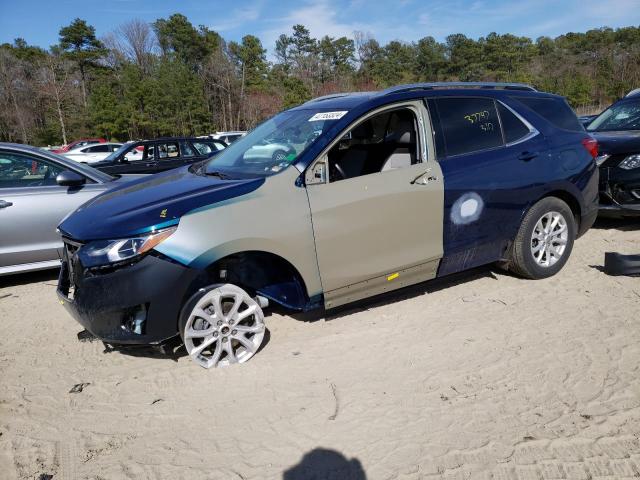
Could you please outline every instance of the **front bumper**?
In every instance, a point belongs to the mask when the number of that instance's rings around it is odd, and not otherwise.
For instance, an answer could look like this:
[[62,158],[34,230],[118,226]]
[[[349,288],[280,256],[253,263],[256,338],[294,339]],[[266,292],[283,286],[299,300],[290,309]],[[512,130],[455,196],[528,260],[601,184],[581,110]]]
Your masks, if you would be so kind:
[[601,216],[617,217],[634,216],[640,216],[640,169],[626,170],[621,169],[616,166],[611,167],[607,166],[600,168],[600,203],[599,210]]
[[159,256],[147,255],[135,263],[116,268],[105,273],[92,271],[81,266],[77,259],[67,253],[60,272],[57,292],[60,301],[69,313],[90,333],[107,343],[149,345],[160,344],[177,335],[179,314],[184,303],[199,287],[199,279],[202,275],[201,271],[189,268]]

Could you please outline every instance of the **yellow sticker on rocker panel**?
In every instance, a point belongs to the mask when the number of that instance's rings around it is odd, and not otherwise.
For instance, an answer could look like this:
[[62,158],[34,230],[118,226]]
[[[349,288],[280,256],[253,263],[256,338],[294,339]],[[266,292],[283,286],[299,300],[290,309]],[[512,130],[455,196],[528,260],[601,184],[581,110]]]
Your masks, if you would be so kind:
[[387,277],[387,281],[391,281],[394,280],[399,277],[399,273],[393,273]]

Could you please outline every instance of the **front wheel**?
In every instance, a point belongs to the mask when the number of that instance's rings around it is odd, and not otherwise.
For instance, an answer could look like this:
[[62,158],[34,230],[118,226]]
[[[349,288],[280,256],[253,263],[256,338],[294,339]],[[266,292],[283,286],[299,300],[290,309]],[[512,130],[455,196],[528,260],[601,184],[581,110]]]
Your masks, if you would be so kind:
[[548,197],[539,201],[528,211],[523,220],[513,245],[509,266],[510,270],[523,277],[533,279],[540,279],[552,276],[561,270],[567,261],[571,253],[576,233],[576,225],[573,213],[567,204],[559,198],[553,197]]
[[264,315],[260,306],[249,294],[239,287],[231,284],[220,284],[201,291],[188,306],[187,314],[180,321],[180,333],[187,352],[193,361],[205,368],[209,368],[246,362],[257,352],[263,341],[265,333]]

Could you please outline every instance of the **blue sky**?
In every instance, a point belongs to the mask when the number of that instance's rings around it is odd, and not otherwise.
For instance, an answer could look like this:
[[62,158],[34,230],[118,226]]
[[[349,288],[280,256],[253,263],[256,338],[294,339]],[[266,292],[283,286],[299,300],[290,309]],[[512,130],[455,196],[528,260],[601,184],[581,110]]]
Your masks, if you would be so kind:
[[83,18],[96,27],[98,36],[105,35],[129,19],[137,18],[150,22],[177,12],[184,13],[194,25],[205,25],[219,32],[225,39],[238,40],[249,33],[259,36],[265,47],[272,51],[275,40],[280,33],[290,33],[292,24],[301,23],[310,29],[313,36],[352,36],[355,30],[367,32],[383,43],[394,39],[411,41],[430,35],[441,41],[450,33],[462,33],[474,38],[493,32],[518,34],[536,38],[543,35],[554,36],[571,31],[582,31],[603,26],[614,27],[640,25],[640,0],[397,0],[389,2],[366,0],[234,0],[187,0],[183,1],[149,0],[0,0],[0,43],[11,42],[17,37],[23,37],[28,43],[46,47],[57,42],[59,29],[77,17]]

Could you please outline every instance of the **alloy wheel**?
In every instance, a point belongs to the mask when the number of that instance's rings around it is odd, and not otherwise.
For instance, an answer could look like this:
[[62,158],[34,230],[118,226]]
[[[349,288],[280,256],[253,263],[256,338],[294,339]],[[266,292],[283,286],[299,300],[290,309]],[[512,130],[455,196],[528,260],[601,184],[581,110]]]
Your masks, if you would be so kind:
[[568,229],[566,220],[561,213],[553,211],[545,214],[539,219],[534,228],[531,239],[531,252],[536,263],[542,267],[550,267],[557,263],[564,254],[568,240]]
[[190,314],[182,333],[185,346],[188,353],[193,361],[205,368],[209,368],[246,362],[257,352],[264,338],[265,331],[264,316],[262,310],[255,300],[248,295],[245,291],[235,285],[225,284],[211,290],[198,300]]

